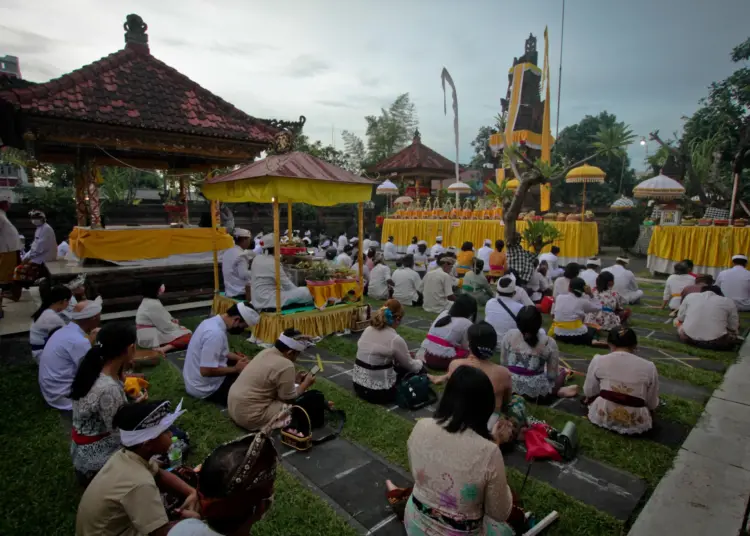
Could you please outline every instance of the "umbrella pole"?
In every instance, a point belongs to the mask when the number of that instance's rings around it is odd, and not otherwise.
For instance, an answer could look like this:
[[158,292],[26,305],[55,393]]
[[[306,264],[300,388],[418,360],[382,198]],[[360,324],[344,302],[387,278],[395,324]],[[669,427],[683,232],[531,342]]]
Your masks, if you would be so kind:
[[220,222],[218,215],[219,209],[219,201],[210,201],[210,206],[212,225],[212,247],[213,265],[214,287],[214,297],[219,294],[219,271],[218,267],[217,238],[218,229]]
[[360,300],[364,300],[364,296],[363,261],[364,251],[362,251],[363,239],[363,202],[358,202],[358,237],[359,241],[358,254],[358,264],[359,284]]
[[280,265],[280,224],[279,203],[277,199],[273,198],[273,216],[274,238],[274,259],[275,271],[276,293],[276,310],[277,314],[281,312],[281,298],[280,275],[281,266]]
[[293,224],[292,217],[292,203],[288,201],[287,205],[288,213],[288,231],[287,236],[290,242],[292,238],[293,234],[292,229]]
[[582,224],[584,221],[585,208],[586,198],[585,200],[586,192],[586,182],[583,182],[582,206],[581,219]]

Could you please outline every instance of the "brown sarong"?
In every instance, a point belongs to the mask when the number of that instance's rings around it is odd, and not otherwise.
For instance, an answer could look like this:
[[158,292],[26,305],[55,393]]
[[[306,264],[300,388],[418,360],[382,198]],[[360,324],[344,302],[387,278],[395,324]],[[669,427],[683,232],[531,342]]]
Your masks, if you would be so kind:
[[20,255],[19,251],[13,251],[7,252],[0,253],[0,284],[9,283],[13,281],[15,269],[20,263]]

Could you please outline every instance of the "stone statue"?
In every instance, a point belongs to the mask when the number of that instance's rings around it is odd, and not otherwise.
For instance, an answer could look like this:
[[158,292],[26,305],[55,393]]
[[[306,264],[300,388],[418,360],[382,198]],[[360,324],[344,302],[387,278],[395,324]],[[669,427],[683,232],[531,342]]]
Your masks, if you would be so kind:
[[127,43],[148,44],[148,37],[146,33],[148,26],[138,14],[130,14],[126,16],[126,21],[123,26],[126,31],[125,36],[125,42]]

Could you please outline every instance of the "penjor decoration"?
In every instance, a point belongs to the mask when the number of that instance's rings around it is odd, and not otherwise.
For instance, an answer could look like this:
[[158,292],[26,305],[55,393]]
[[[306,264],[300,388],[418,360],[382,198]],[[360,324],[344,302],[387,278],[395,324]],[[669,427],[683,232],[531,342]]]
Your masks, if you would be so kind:
[[447,116],[447,96],[445,90],[446,83],[452,88],[452,106],[454,114],[454,132],[456,153],[455,164],[455,176],[456,182],[449,186],[449,191],[455,191],[456,195],[456,203],[460,208],[459,199],[459,195],[464,189],[459,176],[459,134],[458,111],[457,94],[454,82],[448,70],[444,67],[441,73],[442,88],[444,93],[444,112]]

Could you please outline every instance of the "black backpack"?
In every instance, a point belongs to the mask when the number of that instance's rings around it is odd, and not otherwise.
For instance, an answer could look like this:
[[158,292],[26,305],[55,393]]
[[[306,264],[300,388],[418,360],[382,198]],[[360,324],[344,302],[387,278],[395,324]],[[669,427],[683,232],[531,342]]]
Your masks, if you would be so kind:
[[[317,390],[308,390],[301,395],[293,402],[292,421],[288,428],[293,428],[306,435],[310,434],[311,444],[319,444],[331,440],[340,434],[346,421],[346,413],[341,410],[331,410],[323,393]],[[332,432],[322,437],[312,438],[312,431],[321,428],[327,424],[333,428]],[[296,411],[299,407],[305,412]],[[334,421],[338,421],[336,425],[330,424]],[[306,423],[309,418],[309,427]]]

